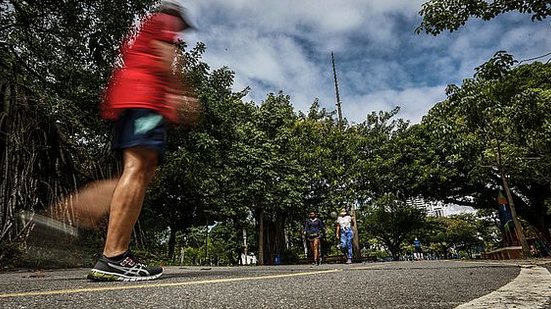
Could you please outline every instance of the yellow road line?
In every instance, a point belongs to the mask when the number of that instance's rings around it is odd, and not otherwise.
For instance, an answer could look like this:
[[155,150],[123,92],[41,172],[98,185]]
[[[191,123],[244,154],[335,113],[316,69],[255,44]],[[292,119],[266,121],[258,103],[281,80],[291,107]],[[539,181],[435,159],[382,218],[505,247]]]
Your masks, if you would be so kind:
[[83,288],[45,291],[27,292],[12,293],[0,294],[0,298],[20,297],[39,296],[82,293],[95,292],[116,291],[121,290],[140,289],[164,287],[170,287],[209,284],[233,282],[284,278],[332,273],[342,271],[339,268],[334,270],[314,271],[309,272],[293,273],[289,274],[273,275],[254,277],[229,278],[225,279],[217,279],[197,281],[178,282],[168,283],[145,284],[135,285],[122,285],[97,287]]
[[[382,269],[387,269],[381,266],[383,265],[372,265],[372,266],[354,267],[350,267],[346,269],[353,270],[365,270]],[[389,267],[388,269],[390,269]]]

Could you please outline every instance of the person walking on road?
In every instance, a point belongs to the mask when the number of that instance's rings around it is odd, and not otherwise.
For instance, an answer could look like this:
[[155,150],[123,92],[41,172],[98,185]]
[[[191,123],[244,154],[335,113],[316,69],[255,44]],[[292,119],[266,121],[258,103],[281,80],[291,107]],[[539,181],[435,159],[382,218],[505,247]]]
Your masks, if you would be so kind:
[[90,280],[107,281],[139,281],[159,278],[164,270],[160,267],[151,267],[141,263],[137,259],[129,250],[129,246],[132,230],[140,214],[146,190],[152,179],[165,150],[167,122],[178,122],[178,110],[183,104],[198,103],[196,98],[184,96],[183,84],[173,72],[173,64],[177,56],[175,43],[177,42],[179,33],[191,27],[183,7],[176,1],[163,1],[156,12],[145,19],[140,26],[137,34],[122,47],[121,54],[124,66],[114,71],[101,107],[102,117],[114,121],[114,137],[112,143],[113,150],[121,151],[123,160],[123,171],[115,186],[109,208],[109,221],[103,253],[87,276]]
[[353,257],[353,247],[352,243],[353,239],[353,232],[352,228],[353,224],[353,220],[349,213],[344,209],[342,209],[337,219],[336,230],[336,237],[339,242],[340,240],[340,247],[344,254],[347,260],[346,263],[351,265]]
[[416,237],[413,243],[414,247],[414,259],[417,260],[422,260],[424,259],[421,242],[419,242],[421,241],[417,238]]
[[321,250],[320,245],[321,239],[323,235],[325,227],[321,219],[317,218],[317,214],[314,210],[309,213],[309,217],[304,224],[303,233],[307,238],[310,246],[310,250],[312,254],[313,264],[320,266],[321,262],[320,255]]

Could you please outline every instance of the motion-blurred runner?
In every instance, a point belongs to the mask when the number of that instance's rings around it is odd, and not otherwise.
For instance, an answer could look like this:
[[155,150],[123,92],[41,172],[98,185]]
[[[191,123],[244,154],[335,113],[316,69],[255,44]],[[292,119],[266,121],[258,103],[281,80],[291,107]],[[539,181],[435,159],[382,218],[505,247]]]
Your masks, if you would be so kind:
[[[177,1],[163,1],[156,12],[149,16],[142,22],[136,35],[123,45],[121,53],[124,66],[113,73],[102,106],[102,117],[114,121],[114,136],[112,142],[112,149],[122,152],[123,162],[123,171],[120,179],[110,182],[104,182],[104,186],[99,188],[105,191],[109,185],[113,186],[112,197],[110,201],[108,230],[103,253],[87,277],[93,280],[126,281],[149,280],[159,278],[163,272],[162,267],[151,267],[139,262],[129,250],[129,246],[132,230],[140,214],[146,190],[152,179],[165,150],[167,122],[177,122],[179,117],[178,109],[181,104],[197,104],[196,98],[185,97],[182,82],[173,72],[173,64],[177,56],[175,43],[178,39],[178,33],[190,28],[191,24],[186,17],[184,8]],[[79,212],[78,206],[74,209]]]

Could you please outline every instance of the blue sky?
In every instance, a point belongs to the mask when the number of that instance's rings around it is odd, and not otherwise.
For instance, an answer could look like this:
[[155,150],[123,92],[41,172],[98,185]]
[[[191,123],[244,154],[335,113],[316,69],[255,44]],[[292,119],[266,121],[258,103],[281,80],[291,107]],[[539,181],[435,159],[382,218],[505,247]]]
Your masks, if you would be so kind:
[[444,89],[449,83],[458,83],[473,75],[475,67],[487,60],[498,50],[506,50],[520,60],[536,57],[551,51],[551,29],[550,20],[532,23],[529,15],[506,14],[488,22],[470,20],[465,27],[454,33],[444,33],[436,37],[423,34],[417,35],[413,32],[422,18],[417,14],[424,0],[376,0],[318,1],[212,0],[183,1],[200,30],[185,36],[191,45],[200,40],[208,44],[205,59],[213,68],[227,66],[236,73],[234,88],[239,91],[249,85],[251,91],[247,99],[260,103],[268,93],[281,90],[290,95],[295,109],[306,111],[315,98],[319,98],[322,106],[333,110],[335,100],[330,53],[335,52],[344,117],[355,123],[362,122],[371,111],[389,110],[396,106],[401,106],[400,117],[416,122],[437,102],[445,98]]

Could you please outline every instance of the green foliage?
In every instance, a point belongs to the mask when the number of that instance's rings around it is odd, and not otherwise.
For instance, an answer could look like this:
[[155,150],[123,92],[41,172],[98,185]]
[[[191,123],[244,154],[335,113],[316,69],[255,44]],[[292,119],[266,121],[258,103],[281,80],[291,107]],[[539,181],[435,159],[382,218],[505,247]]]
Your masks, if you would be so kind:
[[465,24],[470,18],[478,18],[484,20],[490,20],[501,14],[514,11],[532,15],[531,21],[541,21],[551,15],[551,6],[547,0],[494,0],[490,1],[482,0],[432,0],[423,4],[419,13],[423,18],[421,25],[416,29],[416,33],[425,32],[428,34],[437,35],[443,31],[455,31]]
[[[327,222],[329,213],[343,207],[364,203],[371,198],[396,189],[384,179],[393,164],[399,164],[401,157],[397,153],[392,161],[383,159],[402,146],[388,144],[397,131],[406,132],[407,123],[391,120],[398,111],[371,115],[365,125],[344,127],[338,126],[333,113],[321,109],[318,101],[314,102],[308,114],[297,114],[293,109],[290,97],[282,93],[270,94],[259,105],[242,101],[248,89],[238,92],[232,90],[234,74],[226,68],[212,70],[201,58],[207,47],[200,43],[188,51],[184,43],[179,45],[187,60],[183,69],[195,87],[203,108],[201,124],[193,130],[183,127],[173,129],[170,133],[166,157],[147,196],[140,222],[135,231],[135,246],[139,248],[163,246],[170,259],[176,257],[179,238],[195,226],[216,222],[215,235],[220,229],[224,239],[234,239],[227,242],[212,240],[213,252],[231,252],[235,255],[242,251],[239,233],[245,227],[254,240],[249,240],[250,250],[256,249],[257,237],[266,237],[264,253],[268,261],[276,254],[283,254],[289,244],[295,247],[288,252],[301,251],[300,227],[307,212],[315,208]],[[44,187],[25,186],[7,181],[3,182],[5,196],[27,196],[29,201],[39,201],[40,205],[11,199],[3,208],[2,237],[16,232],[5,233],[13,220],[13,211],[24,206],[36,210],[48,205],[61,194],[92,179],[108,177],[115,168],[112,157],[108,155],[107,126],[96,117],[102,87],[116,62],[117,51],[114,47],[122,43],[130,25],[151,6],[152,1],[68,1],[53,2],[2,1],[0,49],[2,104],[2,132],[18,132],[7,139],[3,134],[2,143],[10,146],[9,158],[20,158],[11,165],[10,175],[24,175],[29,183]],[[25,172],[23,162],[35,162],[33,172]],[[44,148],[50,150],[48,156],[28,157],[23,154],[43,153]],[[367,180],[366,171],[379,176]],[[258,225],[261,217],[265,223],[261,233]],[[379,149],[376,157],[371,156],[371,148]],[[9,156],[3,156],[2,165],[7,162]],[[396,172],[392,179],[401,179]],[[369,163],[374,158],[378,160],[376,164]],[[34,192],[21,191],[24,187]]]
[[471,253],[478,253],[487,245],[499,243],[499,239],[494,239],[498,233],[496,226],[490,221],[483,218],[479,218],[475,215],[469,214],[463,214],[450,217],[429,217],[427,232],[424,236],[426,242],[430,243],[432,249],[442,256],[446,257],[450,255],[452,247],[454,251],[462,251]]
[[354,151],[356,155],[351,165],[354,169],[355,176],[356,192],[361,194],[366,199],[376,198],[389,193],[398,194],[402,200],[419,195],[422,191],[421,186],[428,176],[423,163],[424,156],[429,155],[428,150],[425,146],[424,140],[418,136],[424,133],[419,126],[410,126],[408,122],[398,119],[393,119],[400,109],[396,109],[390,112],[382,112],[369,114],[367,121],[358,125],[355,129],[358,136]]
[[109,177],[114,170],[113,157],[108,155],[107,126],[97,118],[101,88],[110,72],[117,52],[115,48],[136,17],[143,14],[153,1],[34,1],[2,0],[0,4],[0,146],[0,163],[3,173],[0,183],[0,240],[15,241],[18,233],[14,223],[17,212],[22,209],[39,211],[47,207],[64,194],[93,179]]
[[548,137],[550,104],[549,95],[551,71],[551,65],[536,62],[531,64],[514,66],[515,60],[504,52],[498,52],[492,59],[478,68],[474,78],[466,79],[460,87],[452,85],[448,89],[448,99],[436,105],[423,120],[421,125],[425,130],[427,146],[434,150],[434,156],[427,162],[427,166],[433,175],[437,176],[430,185],[434,198],[482,208],[493,208],[496,204],[495,199],[502,184],[501,175],[506,175],[511,186],[519,214],[536,226],[544,235],[548,235],[547,229],[549,218],[546,213],[545,200],[550,197],[549,180],[550,141]]
[[[399,109],[371,113],[359,124],[338,124],[334,112],[323,109],[317,99],[306,114],[294,111],[292,99],[283,92],[271,93],[260,103],[243,101],[248,89],[233,91],[234,73],[226,67],[212,69],[201,59],[207,48],[202,42],[189,49],[183,42],[179,46],[186,59],[183,71],[195,87],[203,109],[201,120],[197,128],[175,127],[170,132],[165,160],[148,192],[140,220],[135,229],[134,245],[144,257],[176,263],[180,248],[184,248],[185,263],[197,264],[208,259],[215,264],[236,264],[238,255],[243,252],[243,229],[248,236],[247,248],[270,264],[277,254],[292,262],[302,251],[301,228],[307,213],[315,209],[332,232],[334,222],[328,214],[344,207],[356,207],[363,244],[371,243],[365,232],[385,245],[396,259],[415,233],[426,231],[427,243],[440,246],[442,251],[450,246],[467,248],[494,241],[470,218],[434,219],[426,225],[423,211],[404,204],[412,196],[492,208],[500,180],[496,168],[496,146],[501,147],[504,167],[511,181],[522,214],[543,231],[547,226],[551,168],[550,65],[538,63],[517,66],[513,57],[500,51],[460,86],[450,85],[447,90],[448,98],[434,107],[420,124],[412,125],[397,117]],[[130,25],[150,8],[152,1],[65,1],[0,1],[0,91],[1,96],[0,133],[0,142],[8,151],[1,154],[1,165],[9,167],[1,183],[0,239],[14,239],[17,234],[13,228],[14,213],[21,208],[39,210],[67,191],[93,179],[109,177],[117,168],[108,151],[108,126],[97,118],[101,90],[117,59],[116,47],[122,43]],[[432,1],[424,5],[422,14],[425,18],[420,30],[435,34],[444,29],[457,29],[474,11],[488,19],[511,9],[546,17],[549,8],[536,1],[508,5],[507,1],[488,3],[470,2],[465,6],[458,2]]]
[[398,260],[401,252],[404,241],[409,239],[424,226],[426,215],[425,210],[412,206],[407,205],[404,201],[399,200],[394,194],[387,194],[375,200],[368,211],[365,223],[365,229],[374,237],[383,243],[390,252],[394,260]]
[[21,258],[23,255],[23,251],[19,243],[11,242],[0,241],[0,264],[5,268],[16,267],[21,265]]

